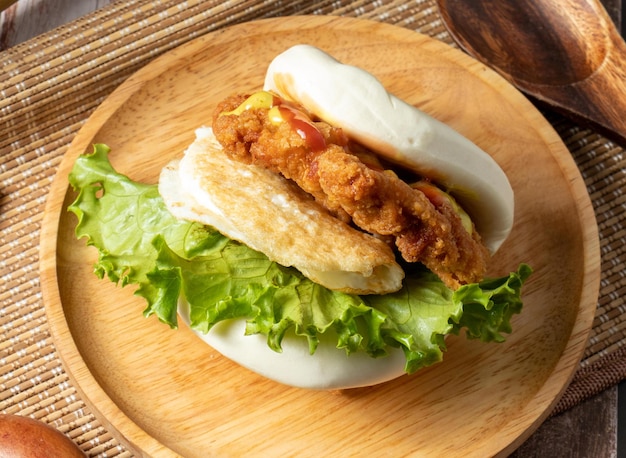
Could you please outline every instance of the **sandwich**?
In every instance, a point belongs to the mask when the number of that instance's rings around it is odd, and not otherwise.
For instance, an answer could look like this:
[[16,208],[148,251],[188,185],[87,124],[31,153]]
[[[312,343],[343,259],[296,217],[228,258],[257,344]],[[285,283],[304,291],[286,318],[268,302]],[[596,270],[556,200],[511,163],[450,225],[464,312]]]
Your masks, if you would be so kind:
[[296,45],[276,57],[268,67],[263,87],[251,93],[229,94],[215,107],[209,126],[197,128],[195,141],[183,153],[164,167],[157,184],[138,184],[110,167],[107,145],[95,144],[93,153],[79,157],[69,178],[78,196],[68,209],[79,216],[75,234],[100,250],[96,274],[123,285],[136,284],[136,293],[148,302],[143,315],[154,316],[176,329],[179,316],[196,334],[222,355],[263,376],[288,385],[314,389],[342,389],[379,384],[443,360],[447,334],[461,334],[488,342],[501,342],[511,330],[511,317],[522,310],[521,289],[532,270],[525,264],[500,278],[485,278],[491,256],[502,246],[513,226],[514,195],[506,175],[491,156],[450,127],[390,94],[374,76],[359,68],[341,63],[314,46]]

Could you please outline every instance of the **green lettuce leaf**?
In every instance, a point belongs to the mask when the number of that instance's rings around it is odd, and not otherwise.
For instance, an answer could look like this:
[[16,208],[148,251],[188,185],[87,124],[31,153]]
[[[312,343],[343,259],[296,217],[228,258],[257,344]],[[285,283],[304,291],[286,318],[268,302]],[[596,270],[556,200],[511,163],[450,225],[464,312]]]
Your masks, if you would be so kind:
[[269,347],[280,353],[282,340],[289,329],[308,341],[310,352],[315,352],[321,334],[326,333],[336,336],[337,346],[348,352],[365,351],[373,357],[385,356],[390,347],[402,348],[406,357],[406,371],[410,373],[441,360],[445,350],[444,335],[466,329],[466,336],[488,342],[500,342],[511,329],[510,318],[521,311],[521,287],[532,270],[523,264],[508,276],[462,287],[456,291],[449,290],[432,272],[420,269],[408,276],[402,289],[397,293],[381,296],[357,296],[329,290],[309,280],[296,270],[278,265],[264,255],[225,237],[212,228],[192,222],[178,220],[170,214],[158,192],[158,186],[138,183],[115,171],[108,159],[109,147],[98,143],[92,153],[78,158],[69,177],[70,184],[78,194],[68,210],[77,215],[76,235],[98,250],[99,256],[93,270],[97,276],[124,285],[137,285],[136,294],[146,300],[145,317],[153,315],[172,328],[177,328],[177,301],[182,294],[190,305],[191,327],[206,334],[218,322],[231,319],[246,319],[246,334],[260,333],[266,336]]

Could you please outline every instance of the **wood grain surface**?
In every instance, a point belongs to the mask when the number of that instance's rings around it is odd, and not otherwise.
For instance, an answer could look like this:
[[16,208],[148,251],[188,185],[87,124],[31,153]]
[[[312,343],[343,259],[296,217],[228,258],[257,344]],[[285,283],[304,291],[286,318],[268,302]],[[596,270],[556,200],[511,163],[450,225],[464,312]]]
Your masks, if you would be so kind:
[[44,32],[69,22],[112,2],[111,0],[20,0],[3,12],[0,22],[0,50],[4,49],[32,38]]
[[[217,454],[327,454],[356,451],[354,437],[359,436],[358,453],[375,453],[390,443],[397,454],[485,456],[512,452],[544,420],[573,373],[584,348],[595,309],[599,276],[597,234],[593,225],[580,223],[594,218],[584,183],[564,144],[536,109],[506,82],[460,52],[431,39],[397,27],[363,21],[318,17],[250,23],[198,39],[154,61],[120,87],[95,113],[76,137],[62,164],[49,199],[42,235],[42,285],[59,351],[84,397],[132,450],[160,455],[172,450],[186,456],[203,456],[207,448]],[[76,156],[90,149],[92,142],[105,142],[113,148],[112,164],[135,179],[155,183],[160,169],[193,139],[193,129],[207,120],[211,106],[227,92],[258,89],[270,58],[298,41],[316,44],[345,61],[370,69],[392,91],[459,130],[489,152],[508,173],[516,193],[516,225],[510,238],[495,258],[491,274],[504,274],[523,261],[531,263],[536,273],[525,292],[526,311],[514,321],[515,330],[505,345],[488,345],[452,338],[443,364],[371,389],[330,392],[303,391],[282,386],[257,376],[223,359],[185,329],[174,332],[159,323],[141,318],[142,303],[127,290],[96,280],[90,269],[96,253],[73,239],[74,219],[63,210],[73,196],[67,192],[67,175]],[[449,441],[449,430],[455,430],[455,441]],[[473,117],[462,115],[471,106]]]
[[[609,457],[617,457],[617,387],[615,386],[584,402],[575,407],[545,421],[541,426],[513,455],[517,458],[550,456]],[[0,15],[0,50],[6,49],[74,19],[99,7],[111,3],[111,0],[19,0],[19,2]],[[617,25],[622,22],[622,0],[603,0],[602,2]]]
[[479,2],[460,0],[438,0],[444,19],[457,42],[470,54],[496,69],[519,88],[554,109],[572,116],[578,121],[591,123],[594,128],[624,145],[626,144],[626,124],[622,116],[626,109],[626,99],[622,96],[626,91],[626,44],[608,15],[598,0],[565,0],[558,2],[537,0],[517,1],[513,9],[505,2],[490,0]]

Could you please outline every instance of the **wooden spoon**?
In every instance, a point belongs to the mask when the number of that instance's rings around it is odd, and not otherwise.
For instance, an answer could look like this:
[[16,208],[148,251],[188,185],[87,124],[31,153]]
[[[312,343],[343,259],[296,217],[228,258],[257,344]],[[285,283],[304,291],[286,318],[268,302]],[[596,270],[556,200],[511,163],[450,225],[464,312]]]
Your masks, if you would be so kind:
[[442,18],[452,36],[466,52],[499,72],[522,91],[562,113],[580,122],[586,122],[598,131],[622,144],[626,144],[626,45],[602,5],[596,0],[518,0],[514,2],[499,0],[437,0]]

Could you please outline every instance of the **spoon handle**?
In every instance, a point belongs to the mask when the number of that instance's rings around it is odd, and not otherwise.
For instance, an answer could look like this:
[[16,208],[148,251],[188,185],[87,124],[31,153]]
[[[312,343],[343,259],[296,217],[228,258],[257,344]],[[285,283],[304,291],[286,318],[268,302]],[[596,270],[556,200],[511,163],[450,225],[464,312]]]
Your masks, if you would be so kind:
[[626,145],[626,44],[620,36],[616,28],[610,27],[610,42],[611,46],[602,64],[595,72],[585,79],[570,85],[555,86],[535,85],[531,83],[519,81],[513,81],[519,88],[555,109],[583,123],[589,124],[601,133],[622,145]]
[[588,124],[606,136],[626,146],[626,44],[599,0],[517,0],[513,2],[498,0],[437,0],[443,21],[451,34],[463,49],[495,70],[527,95],[580,122]]

